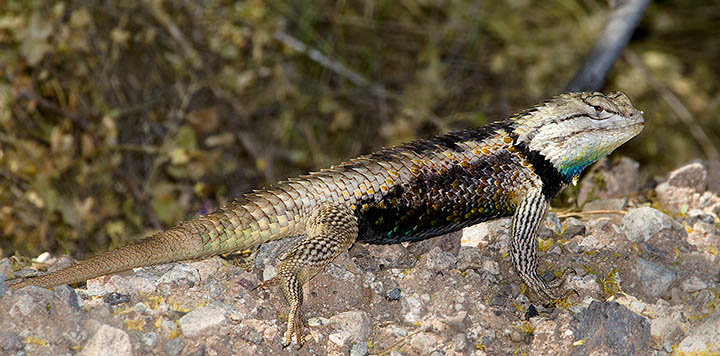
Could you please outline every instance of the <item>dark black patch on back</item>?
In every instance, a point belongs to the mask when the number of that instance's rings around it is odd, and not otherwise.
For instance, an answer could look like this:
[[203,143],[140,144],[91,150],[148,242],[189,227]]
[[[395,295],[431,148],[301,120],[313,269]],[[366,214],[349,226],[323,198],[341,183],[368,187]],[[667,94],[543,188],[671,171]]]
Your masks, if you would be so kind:
[[396,147],[399,149],[406,149],[412,152],[419,154],[425,153],[432,150],[451,150],[459,153],[462,149],[457,143],[472,140],[481,141],[496,134],[496,131],[500,129],[510,129],[512,124],[510,121],[498,121],[485,126],[471,129],[467,129],[451,132],[443,135],[439,135],[429,139],[407,143]]
[[[531,151],[525,143],[515,143],[515,147],[535,169],[535,173],[540,177],[543,183],[543,187],[542,192],[548,202],[552,200],[562,189],[566,185],[570,183],[570,180],[562,175],[545,156],[536,151]],[[510,134],[515,142],[518,136]]]
[[509,151],[501,151],[494,155],[487,156],[470,166],[452,165],[442,172],[425,170],[408,182],[393,185],[381,198],[371,197],[357,202],[355,211],[359,225],[358,242],[385,244],[422,240],[457,230],[484,221],[511,215],[515,208],[510,202],[510,191],[505,189],[508,185],[507,181],[512,178],[517,162]]

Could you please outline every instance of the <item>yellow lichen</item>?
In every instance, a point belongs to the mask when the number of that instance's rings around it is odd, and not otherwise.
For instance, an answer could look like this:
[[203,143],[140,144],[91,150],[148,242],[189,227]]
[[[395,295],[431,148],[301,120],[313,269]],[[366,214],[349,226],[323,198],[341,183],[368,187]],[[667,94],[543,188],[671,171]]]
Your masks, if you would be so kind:
[[48,345],[47,342],[39,338],[31,336],[30,336],[26,338],[25,343],[26,344],[28,344],[38,346],[45,347]]
[[608,297],[612,296],[620,290],[616,280],[615,279],[617,272],[616,268],[612,268],[604,278],[598,278],[598,283],[600,284],[604,294]]

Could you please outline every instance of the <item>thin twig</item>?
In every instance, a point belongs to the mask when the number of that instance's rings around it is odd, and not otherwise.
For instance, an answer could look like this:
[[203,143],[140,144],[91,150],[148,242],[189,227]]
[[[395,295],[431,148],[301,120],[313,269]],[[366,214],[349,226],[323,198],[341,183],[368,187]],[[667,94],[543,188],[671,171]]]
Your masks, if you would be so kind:
[[419,333],[427,330],[427,327],[420,327],[420,328],[408,334],[404,337],[401,338],[387,348],[377,353],[376,355],[384,355],[388,354],[399,345],[405,343],[413,336]]
[[609,16],[609,20],[592,49],[587,55],[584,63],[564,90],[564,92],[585,91],[597,91],[602,87],[608,72],[628,42],[635,28],[642,18],[649,0],[626,0],[614,8]]
[[181,49],[189,60],[193,68],[197,69],[201,68],[203,64],[199,54],[192,45],[185,37],[170,15],[166,11],[163,6],[163,0],[146,0],[144,3],[148,6],[155,19],[164,26],[166,30],[175,41],[180,45]]
[[385,89],[382,85],[371,82],[358,73],[348,68],[339,62],[330,58],[314,48],[311,48],[296,38],[282,31],[279,30],[274,33],[274,38],[287,46],[300,53],[306,54],[310,59],[360,87],[368,88],[376,95],[384,97],[393,97],[393,95]]
[[691,113],[674,92],[663,83],[652,75],[638,55],[631,51],[627,51],[625,57],[631,64],[639,69],[648,83],[661,97],[668,105],[674,113],[688,128],[690,132],[706,154],[707,158],[713,160],[717,160],[720,156],[714,143],[702,128],[696,121]]
[[572,212],[568,212],[557,214],[555,215],[559,218],[563,218],[577,216],[581,217],[587,215],[611,214],[623,215],[627,212],[623,211],[613,210],[591,210],[593,211]]

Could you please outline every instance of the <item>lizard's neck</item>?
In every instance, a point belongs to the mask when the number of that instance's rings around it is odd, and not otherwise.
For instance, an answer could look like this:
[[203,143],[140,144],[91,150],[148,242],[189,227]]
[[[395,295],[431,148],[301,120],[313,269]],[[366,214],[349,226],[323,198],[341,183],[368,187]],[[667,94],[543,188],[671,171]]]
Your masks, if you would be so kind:
[[[533,167],[535,172],[541,179],[543,183],[543,194],[548,202],[551,200],[567,185],[572,182],[575,175],[569,175],[568,172],[563,172],[557,169],[550,160],[541,153],[535,150],[531,150],[525,143],[516,143],[514,146],[527,160]],[[516,137],[513,137],[515,142],[517,142]]]

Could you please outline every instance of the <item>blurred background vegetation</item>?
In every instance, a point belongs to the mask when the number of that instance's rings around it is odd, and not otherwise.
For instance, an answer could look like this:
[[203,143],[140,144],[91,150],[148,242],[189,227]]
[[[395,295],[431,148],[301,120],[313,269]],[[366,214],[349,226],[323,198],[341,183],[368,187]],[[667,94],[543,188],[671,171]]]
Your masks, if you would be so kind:
[[[330,165],[385,146],[500,119],[561,91],[572,77],[608,18],[608,2],[599,0],[508,1],[392,0],[340,1],[200,1],[0,0],[0,255],[36,255],[44,250],[82,257],[219,207],[249,189]],[[640,26],[611,72],[604,90],[624,90],[647,115],[644,133],[619,150],[640,162],[644,180],[693,159],[716,158],[720,105],[720,4],[716,1],[652,1]]]

